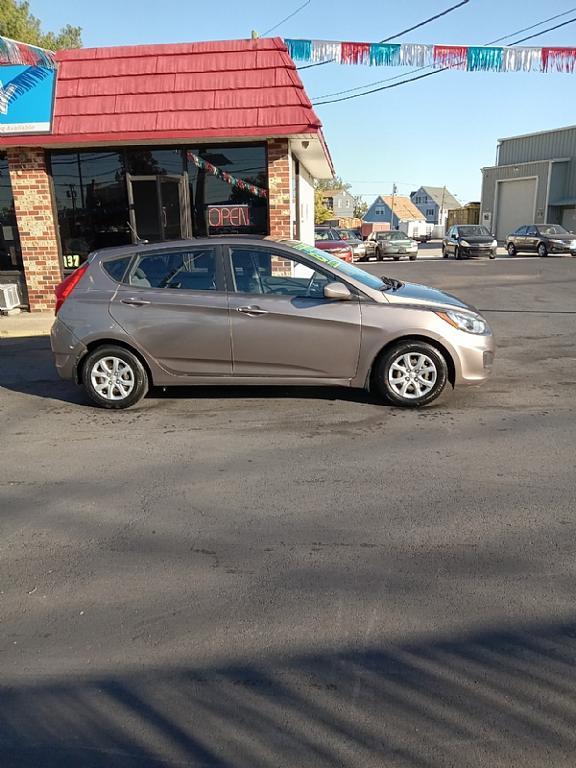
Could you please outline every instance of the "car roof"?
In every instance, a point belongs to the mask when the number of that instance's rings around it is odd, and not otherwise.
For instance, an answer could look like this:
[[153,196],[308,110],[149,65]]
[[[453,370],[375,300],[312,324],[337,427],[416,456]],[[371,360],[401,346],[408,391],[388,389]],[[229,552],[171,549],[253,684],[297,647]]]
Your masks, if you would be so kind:
[[90,254],[90,260],[133,254],[136,250],[140,253],[145,253],[150,251],[169,250],[186,247],[205,247],[233,243],[239,245],[253,245],[257,243],[272,243],[279,247],[286,247],[285,243],[274,238],[255,235],[224,235],[208,237],[181,239],[151,243],[136,243],[99,249]]

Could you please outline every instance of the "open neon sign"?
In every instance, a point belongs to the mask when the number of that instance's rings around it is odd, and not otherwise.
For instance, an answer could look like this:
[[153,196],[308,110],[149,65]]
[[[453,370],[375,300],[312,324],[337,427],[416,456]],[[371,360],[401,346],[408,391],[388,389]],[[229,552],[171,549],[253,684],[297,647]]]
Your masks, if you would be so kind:
[[244,204],[240,205],[208,205],[207,210],[208,225],[211,229],[220,228],[229,228],[248,227],[252,225],[249,206]]

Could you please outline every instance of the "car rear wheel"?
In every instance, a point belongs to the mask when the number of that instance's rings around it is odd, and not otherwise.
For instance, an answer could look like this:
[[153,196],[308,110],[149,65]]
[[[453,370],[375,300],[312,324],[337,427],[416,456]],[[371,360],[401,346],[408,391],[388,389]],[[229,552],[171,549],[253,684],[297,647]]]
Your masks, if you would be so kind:
[[409,255],[409,260],[413,260],[412,261],[417,259],[417,253],[414,253]]
[[513,257],[516,255],[517,251],[515,246],[513,243],[509,243],[507,247],[508,256]]
[[400,256],[399,255],[395,255],[392,257],[394,261],[398,261],[400,260]]
[[429,404],[438,398],[445,388],[448,381],[448,367],[444,356],[434,347],[426,342],[416,341],[407,341],[396,344],[381,357],[374,370],[373,383],[378,393],[392,404],[404,407],[419,407]]
[[543,258],[548,256],[548,251],[546,246],[545,243],[540,243],[538,246],[537,252],[539,257]]
[[82,382],[89,398],[100,407],[108,409],[124,409],[134,405],[146,395],[149,385],[148,375],[140,359],[128,350],[122,347],[111,345],[107,345],[98,348],[91,352],[86,359],[82,369]]

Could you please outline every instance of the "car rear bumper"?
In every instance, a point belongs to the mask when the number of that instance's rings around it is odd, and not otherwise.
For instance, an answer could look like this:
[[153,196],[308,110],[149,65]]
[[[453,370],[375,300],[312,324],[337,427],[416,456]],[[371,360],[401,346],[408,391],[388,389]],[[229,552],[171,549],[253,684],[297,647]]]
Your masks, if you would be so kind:
[[50,337],[56,370],[60,378],[69,380],[71,379],[76,380],[76,370],[79,361],[87,351],[87,347],[77,339],[70,329],[57,317],[52,327]]

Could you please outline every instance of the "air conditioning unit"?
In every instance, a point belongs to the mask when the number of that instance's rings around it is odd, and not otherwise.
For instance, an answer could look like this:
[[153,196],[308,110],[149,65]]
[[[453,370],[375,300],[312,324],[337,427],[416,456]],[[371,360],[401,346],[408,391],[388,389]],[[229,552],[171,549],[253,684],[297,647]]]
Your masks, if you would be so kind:
[[9,311],[20,307],[21,303],[17,284],[0,284],[0,311]]

